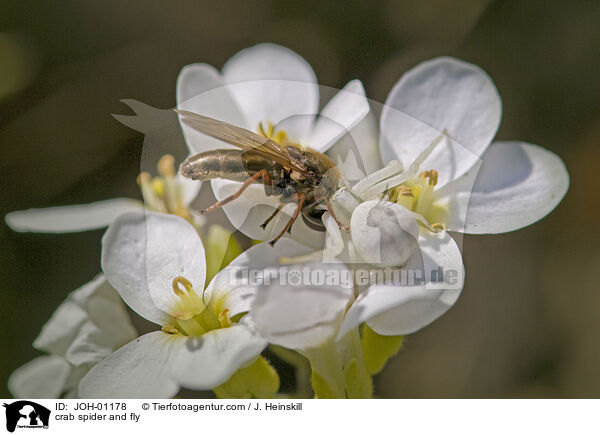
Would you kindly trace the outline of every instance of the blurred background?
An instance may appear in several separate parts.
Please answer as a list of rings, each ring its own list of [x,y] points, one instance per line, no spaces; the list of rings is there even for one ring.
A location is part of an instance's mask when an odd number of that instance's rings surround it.
[[[157,2],[104,0],[82,2],[74,0],[48,1],[0,1],[0,215],[18,209],[90,202],[119,196],[140,197],[136,182],[144,136],[112,119],[110,113],[131,113],[118,100],[129,97],[163,109],[175,106],[175,81],[180,68],[191,62],[206,62],[219,68],[238,50],[265,41],[286,45],[310,62],[321,84],[341,88],[349,79],[362,79],[370,98],[382,102],[401,74],[419,62],[438,55],[451,55],[482,66],[495,82],[503,101],[503,118],[497,139],[518,139],[542,145],[561,156],[571,175],[571,187],[562,203],[543,221],[517,232],[494,236],[466,236],[463,243],[468,282],[456,306],[432,325],[406,338],[405,347],[375,380],[378,397],[600,397],[600,290],[597,277],[600,266],[599,184],[600,140],[600,1],[484,0],[372,1],[347,0],[294,2],[247,0]],[[65,296],[100,272],[100,240],[104,231],[59,235],[13,233],[0,223],[0,312],[1,318],[0,397],[10,397],[5,383],[12,370],[41,353],[30,348],[34,337]]]

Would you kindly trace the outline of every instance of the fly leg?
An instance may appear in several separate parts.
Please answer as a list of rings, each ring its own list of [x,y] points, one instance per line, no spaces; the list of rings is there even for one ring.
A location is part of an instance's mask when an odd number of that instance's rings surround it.
[[[271,215],[260,225],[263,230],[265,230],[267,225],[270,223],[281,210],[283,208],[284,204],[280,204],[273,214]]]
[[[302,192],[297,194],[298,203],[297,208],[291,218],[277,237],[268,243],[272,246],[290,229],[297,218],[299,214],[304,203],[306,197],[305,193]]]
[[[271,177],[266,169],[262,169],[247,179],[242,185],[238,191],[224,199],[212,205],[206,209],[196,212],[202,215],[213,211],[238,198],[252,183],[256,181],[260,178],[262,178],[264,184],[271,185]]]
[[[335,221],[340,228],[346,231],[350,231],[350,228],[338,220],[333,210],[333,208],[331,204],[327,198],[324,197],[320,200],[324,201],[328,211],[330,215]]]

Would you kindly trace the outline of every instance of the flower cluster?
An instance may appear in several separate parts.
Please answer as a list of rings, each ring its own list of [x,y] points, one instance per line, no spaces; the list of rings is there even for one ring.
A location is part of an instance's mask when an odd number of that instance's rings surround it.
[[[16,370],[9,384],[14,395],[33,397],[34,390],[47,397],[173,397],[182,388],[213,391],[220,398],[264,398],[278,395],[279,376],[262,351],[297,367],[298,394],[307,394],[302,378],[308,360],[312,392],[319,398],[367,398],[373,395],[371,379],[401,347],[403,336],[425,327],[447,311],[459,298],[466,274],[455,235],[501,233],[522,228],[544,217],[561,201],[569,185],[568,173],[559,157],[538,146],[522,142],[493,142],[501,117],[501,101],[491,80],[481,68],[452,58],[439,58],[420,64],[399,79],[381,109],[379,125],[360,81],[354,79],[322,105],[324,91],[309,64],[296,53],[274,44],[262,44],[240,51],[219,71],[207,64],[187,65],[177,80],[177,108],[242,127],[286,149],[289,144],[321,153],[338,165],[340,184],[317,215],[324,231],[300,218],[274,246],[263,242],[275,238],[300,208],[255,182],[239,192],[242,183],[232,175],[216,171],[210,183],[218,202],[236,196],[222,207],[231,225],[257,244],[243,251],[226,230],[213,226],[207,232],[191,206],[201,184],[177,175],[174,158],[166,155],[158,163],[158,176],[142,173],[138,180],[145,203],[121,198],[88,205],[14,212],[5,218],[15,231],[79,231],[108,226],[102,241],[102,275],[68,297],[42,331],[33,346],[49,353]],[[189,155],[236,147],[180,121]],[[131,325],[121,300],[136,314],[157,325],[155,331],[139,336]],[[126,99],[139,118],[150,111],[146,105]],[[298,175],[282,168],[281,179],[298,179]],[[39,386],[52,372],[53,383]],[[130,116],[116,116],[128,126]],[[173,117],[173,111],[155,111]]]

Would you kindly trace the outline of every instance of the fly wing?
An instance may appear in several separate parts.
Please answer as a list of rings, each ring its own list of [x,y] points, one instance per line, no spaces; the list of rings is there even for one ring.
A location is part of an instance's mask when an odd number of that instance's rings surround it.
[[[245,151],[252,151],[260,154],[265,157],[281,164],[286,167],[296,170],[303,173],[307,171],[306,165],[294,158],[285,151],[274,141],[254,133],[246,129],[232,125],[228,123],[187,111],[174,109],[176,113],[182,116],[181,120],[185,124],[202,133],[220,140],[224,141]]]

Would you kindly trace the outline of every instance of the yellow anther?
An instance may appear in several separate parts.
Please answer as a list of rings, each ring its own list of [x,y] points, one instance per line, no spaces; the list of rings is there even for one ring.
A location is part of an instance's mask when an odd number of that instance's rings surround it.
[[[429,185],[434,186],[437,184],[438,179],[438,175],[439,175],[437,171],[432,169],[432,170],[428,171],[424,171],[419,174],[419,177],[424,178],[428,178],[429,184]]]
[[[446,229],[444,222],[448,213],[448,208],[447,204],[440,200],[435,191],[435,187],[438,181],[439,172],[433,169],[420,172],[417,177],[410,178],[402,184],[398,185],[391,189],[388,200],[398,204],[424,217],[427,222],[438,222],[431,225],[426,225],[430,230],[438,232]]]
[[[288,141],[287,135],[285,131],[281,130],[276,135],[275,140],[280,144],[281,144],[286,141]]]
[[[271,122],[266,122],[266,129],[262,122],[259,122],[257,128],[257,133],[266,138],[271,139],[279,143],[287,140],[287,134],[283,131],[278,131],[276,134],[274,126]]]
[[[400,195],[405,196],[412,197],[414,196],[411,188],[408,187],[404,185],[400,185],[397,189],[397,194]]]
[[[229,317],[229,310],[225,309],[218,314],[218,320],[221,326],[221,328],[225,328],[230,326],[233,324],[232,323]]]
[[[189,294],[193,292],[193,287],[189,280],[181,276],[177,276],[179,277],[174,278],[172,282],[172,288],[175,294],[179,296],[183,296],[186,292]],[[181,287],[179,286],[183,286],[183,290]]]
[[[274,133],[274,125],[270,122],[268,122],[268,127],[267,136],[268,138],[272,138]]]
[[[435,223],[430,226],[435,229],[439,232],[440,231],[446,230],[446,225],[443,223]]]
[[[145,184],[151,183],[150,182],[152,178],[151,175],[147,172],[143,172],[138,175],[137,180],[136,180],[138,185],[142,186]]]
[[[166,177],[172,177],[175,175],[174,158],[171,154],[167,154],[160,158],[157,167],[158,171],[161,176]]]
[[[161,330],[164,332],[171,334],[180,334],[180,331],[175,327],[171,325],[167,324],[167,325],[162,326]]]
[[[428,171],[430,172],[429,183],[430,185],[434,186],[437,184],[438,180],[438,175],[439,175],[437,171],[432,169],[432,170]]]
[[[158,197],[163,197],[165,192],[165,186],[164,181],[160,178],[155,176],[152,180],[151,185],[152,189],[156,195],[160,196]]]

